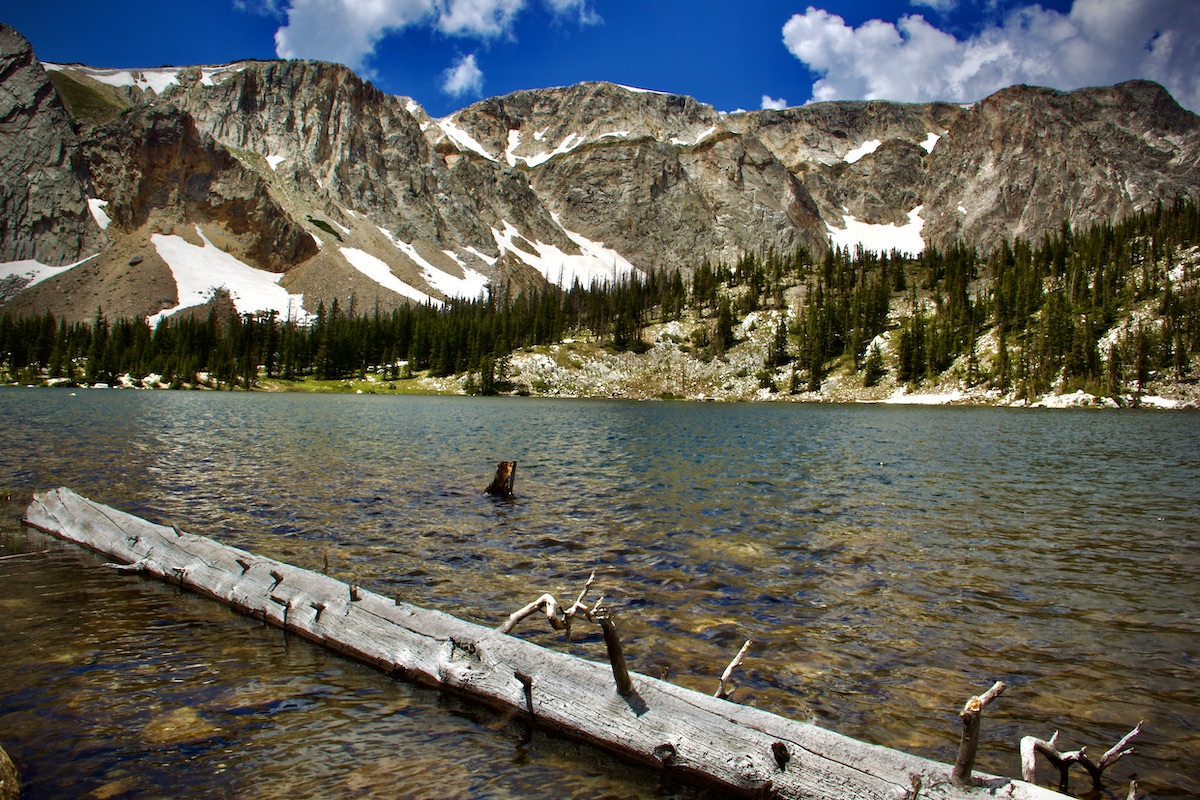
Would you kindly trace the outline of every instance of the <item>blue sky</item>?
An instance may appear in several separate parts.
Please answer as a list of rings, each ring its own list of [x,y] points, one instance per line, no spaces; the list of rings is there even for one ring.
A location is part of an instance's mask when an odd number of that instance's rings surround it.
[[[106,67],[143,67],[227,62],[247,58],[318,58],[347,64],[386,92],[412,96],[435,116],[443,116],[481,98],[522,89],[603,80],[692,96],[726,111],[823,100],[877,98],[905,101],[973,101],[1014,82],[1068,89],[1144,77],[1162,82],[1184,106],[1200,111],[1200,0],[980,0],[914,0],[910,2],[848,2],[844,0],[678,0],[669,4],[652,0],[203,0],[194,4],[155,0],[32,0],[3,11],[0,19],[26,35],[40,60]]]

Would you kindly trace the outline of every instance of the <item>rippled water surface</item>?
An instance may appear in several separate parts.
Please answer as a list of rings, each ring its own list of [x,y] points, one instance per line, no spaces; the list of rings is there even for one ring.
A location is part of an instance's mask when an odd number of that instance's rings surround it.
[[[1194,413],[643,403],[543,400],[0,389],[0,484],[15,500],[0,506],[0,557],[0,577],[0,740],[25,773],[27,797],[654,797],[692,793],[585,748],[527,731],[522,724],[399,682],[167,587],[102,569],[98,559],[17,526],[28,492],[64,485],[101,502],[307,567],[321,569],[407,601],[493,625],[544,590],[572,599],[591,569],[618,617],[632,667],[707,692],[746,637],[754,640],[735,699],[883,744],[949,762],[957,747],[957,708],[999,678],[1011,687],[986,715],[981,769],[1017,776],[1017,740],[1062,729],[1062,745],[1100,754],[1141,719],[1146,725],[1136,753],[1109,770],[1108,791],[1123,798],[1131,774],[1154,797],[1200,797],[1200,416]],[[499,459],[519,460],[516,500],[500,502],[480,494]],[[568,647],[530,620],[519,633],[561,650]],[[602,660],[603,646],[586,639],[571,650]],[[1072,788],[1088,788],[1081,769]]]

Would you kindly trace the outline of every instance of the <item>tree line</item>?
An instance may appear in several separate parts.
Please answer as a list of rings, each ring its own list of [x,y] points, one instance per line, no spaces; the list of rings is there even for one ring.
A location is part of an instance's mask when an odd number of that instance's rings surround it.
[[[365,315],[322,303],[310,324],[282,320],[274,313],[166,317],[153,330],[142,319],[108,318],[99,309],[91,323],[69,323],[52,316],[0,316],[0,378],[25,383],[114,383],[122,376],[158,375],[164,385],[193,385],[202,375],[213,386],[252,388],[259,378],[339,380],[373,373],[395,380],[420,371],[434,376],[479,375],[473,387],[487,394],[502,388],[504,358],[520,348],[559,342],[571,331],[583,331],[615,350],[644,351],[646,325],[688,318],[700,321],[687,345],[701,359],[721,358],[735,343],[736,322],[760,308],[781,312],[763,366],[765,376],[790,365],[792,391],[817,390],[830,369],[844,363],[861,373],[867,386],[881,379],[889,363],[899,383],[916,384],[938,377],[955,363],[965,364],[962,380],[1025,396],[1082,388],[1097,394],[1118,394],[1129,382],[1140,387],[1154,370],[1183,378],[1191,355],[1200,351],[1200,282],[1180,253],[1200,243],[1200,207],[1195,199],[1179,198],[1112,224],[1099,224],[1077,233],[1068,225],[1036,242],[1017,238],[984,255],[962,244],[943,250],[931,247],[917,257],[833,247],[817,258],[809,251],[747,253],[732,264],[704,262],[685,274],[657,272],[596,286],[548,287],[515,295],[450,301],[442,307],[415,305]],[[984,333],[995,338],[986,360],[975,351]],[[1113,331],[1117,318],[1139,308],[1128,330]],[[890,331],[890,359],[883,360],[879,338]]]

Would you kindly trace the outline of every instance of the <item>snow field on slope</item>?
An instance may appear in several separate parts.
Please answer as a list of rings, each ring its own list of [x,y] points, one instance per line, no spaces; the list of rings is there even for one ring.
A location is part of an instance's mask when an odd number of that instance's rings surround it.
[[[99,254],[94,254],[77,262],[62,266],[52,266],[30,259],[0,263],[0,280],[14,277],[25,280],[20,286],[27,288],[60,274],[95,258]]]
[[[384,227],[376,226],[392,245],[402,252],[422,270],[422,276],[428,285],[438,290],[448,297],[476,299],[486,294],[488,290],[489,279],[481,273],[471,269],[456,255],[451,250],[442,251],[457,264],[464,274],[461,278],[453,275],[433,265],[420,255],[414,246],[399,239]]]
[[[228,291],[238,313],[256,313],[260,311],[277,311],[285,319],[307,321],[309,316],[302,308],[303,295],[289,293],[279,285],[282,274],[256,269],[219,249],[206,238],[200,227],[195,227],[204,245],[197,246],[176,235],[153,234],[150,238],[158,253],[172,271],[177,287],[179,304],[148,317],[147,322],[152,328],[162,319],[186,308],[201,305],[210,300],[215,290],[223,287]]]
[[[607,283],[636,273],[634,266],[616,251],[563,227],[555,215],[554,220],[564,232],[583,251],[578,255],[569,255],[554,245],[528,240],[511,223],[504,221],[504,230],[490,229],[501,252],[508,252],[539,272],[550,282],[564,288],[569,288],[577,281],[584,286]],[[537,250],[537,254],[532,254],[514,244],[515,238],[521,238]]]
[[[357,248],[341,247],[340,251],[349,263],[362,274],[384,287],[412,300],[423,304],[428,303],[440,307],[444,305],[443,301],[418,290],[396,277],[387,263],[377,257]]]
[[[874,224],[860,222],[850,215],[843,215],[845,228],[839,229],[826,222],[827,229],[834,247],[847,247],[852,250],[861,245],[863,249],[879,253],[885,253],[895,250],[915,256],[923,252],[924,244],[921,234],[924,222],[920,216],[923,206],[918,206],[908,213],[909,223],[903,226]]]

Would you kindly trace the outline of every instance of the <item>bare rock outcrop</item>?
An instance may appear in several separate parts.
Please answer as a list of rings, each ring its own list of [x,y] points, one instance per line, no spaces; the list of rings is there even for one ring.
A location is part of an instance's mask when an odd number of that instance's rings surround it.
[[[145,106],[95,128],[83,145],[95,191],[109,203],[105,208],[115,227],[127,231],[148,227],[151,232],[170,233],[178,227],[199,224],[220,226],[228,237],[227,251],[261,269],[279,273],[317,254],[318,247],[307,231],[295,222],[274,199],[267,182],[209,136],[201,136],[190,116],[175,107]]]
[[[1036,240],[1068,223],[1076,227],[1114,219],[1180,195],[1194,195],[1200,185],[1200,118],[1181,108],[1161,86],[1147,81],[1132,81],[1114,86],[1067,92],[1017,85],[988,97],[957,118],[930,157],[925,196],[926,240],[944,246],[958,240],[979,244],[987,250],[1006,237],[1020,236]]]
[[[28,42],[14,29],[0,22],[0,262],[35,259],[46,265],[57,266],[74,262],[97,251],[105,241],[102,231],[93,219],[87,205],[86,174],[79,143],[68,114]]]

